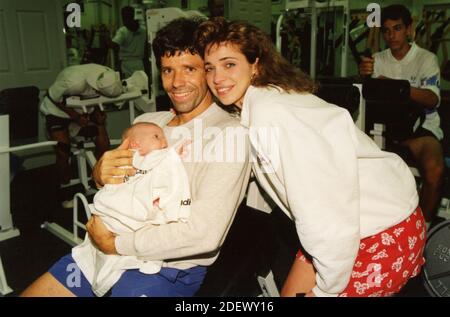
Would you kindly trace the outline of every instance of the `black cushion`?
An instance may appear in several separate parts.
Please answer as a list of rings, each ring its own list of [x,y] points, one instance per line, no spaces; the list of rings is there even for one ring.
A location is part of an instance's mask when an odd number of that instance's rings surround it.
[[[10,141],[17,140],[36,138],[38,134],[38,120],[39,98],[39,88],[33,86],[23,87],[6,89],[0,92],[0,114],[9,114],[10,134]]]

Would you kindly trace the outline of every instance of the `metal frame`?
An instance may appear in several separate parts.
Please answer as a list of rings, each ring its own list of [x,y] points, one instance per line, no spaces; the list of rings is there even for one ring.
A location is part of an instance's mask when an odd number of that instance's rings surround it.
[[[83,223],[79,221],[78,216],[78,201],[80,200],[83,205],[86,212],[87,219],[91,218],[91,215],[88,202],[85,196],[81,192],[74,195],[73,217],[72,232],[69,231],[58,224],[53,222],[44,222],[40,227],[49,231],[56,236],[73,247],[83,242],[83,239],[79,237],[78,233],[78,229],[82,229],[86,232],[86,228]]]
[[[341,7],[343,8],[344,26],[344,39],[341,50],[341,77],[347,77],[347,55],[349,36],[350,9],[348,0],[330,0],[326,2],[319,2],[312,0],[292,1],[286,0],[285,7],[285,12],[290,10],[311,8],[311,42],[310,57],[311,55],[310,64],[310,75],[314,80],[316,77],[316,55],[317,47],[316,43],[317,31],[317,17],[321,10],[326,10],[332,8]],[[276,31],[276,46],[278,51],[281,52],[281,28],[284,17],[284,13],[282,13],[277,20]]]
[[[22,146],[10,147],[9,140],[9,115],[0,115],[0,189],[0,242],[9,239],[20,236],[20,231],[16,228],[15,228],[13,223],[10,208],[10,161],[9,156],[11,152],[16,152],[30,149],[55,145],[57,143],[53,141],[42,142],[25,145]],[[8,286],[0,256],[0,294],[5,295],[13,291],[12,289]]]
[[[86,229],[84,225],[78,221],[78,197],[85,206],[88,218],[90,217],[87,200],[81,192],[74,195],[73,220],[73,228],[72,233],[67,230],[55,222],[44,222],[40,227],[47,230],[70,245],[74,246],[82,242],[78,235],[78,228]],[[69,184],[62,186],[63,188],[82,183],[84,189],[84,194],[89,195],[93,194],[98,191],[89,185],[90,176],[88,178],[87,163],[92,169],[96,163],[96,159],[92,151],[89,149],[95,146],[92,142],[84,143],[72,153],[76,156],[77,161],[78,175],[78,179],[72,179]],[[103,104],[118,102],[129,101],[130,111],[130,125],[134,120],[134,100],[142,95],[141,91],[134,90],[114,98],[109,98],[104,96],[100,96],[96,98],[83,100],[75,97],[71,97],[66,100],[68,107],[80,109],[87,114],[89,107],[98,107],[103,111]],[[109,141],[113,145],[118,145],[122,141],[118,139]]]
[[[12,147],[9,146],[9,115],[0,115],[0,189],[0,241],[2,241],[19,236],[20,234],[19,230],[14,227],[10,210],[10,161],[9,156],[11,152],[17,152],[30,149],[56,145],[56,141],[49,141],[29,144],[20,146]]]
[[[13,290],[8,286],[1,258],[1,255],[0,258],[0,294],[5,295],[6,295],[12,292]]]
[[[257,279],[259,284],[262,291],[261,297],[280,297],[280,294],[276,285],[272,271],[268,271],[270,272],[265,277],[257,276]]]
[[[103,104],[114,103],[120,103],[128,101],[129,102],[130,120],[130,124],[132,124],[135,118],[134,100],[142,97],[142,91],[135,89],[124,93],[117,97],[111,98],[103,96],[98,96],[97,98],[87,99],[80,99],[80,97],[73,96],[66,99],[66,103],[67,107],[78,109],[86,113],[88,112],[88,108],[98,106],[103,112]]]

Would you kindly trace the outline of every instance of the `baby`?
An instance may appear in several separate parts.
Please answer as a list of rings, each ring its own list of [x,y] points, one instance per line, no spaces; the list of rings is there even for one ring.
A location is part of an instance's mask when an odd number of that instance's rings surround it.
[[[124,183],[119,185],[105,185],[94,197],[94,203],[90,205],[91,212],[99,216],[108,229],[118,235],[124,233],[137,231],[144,226],[153,225],[162,225],[172,222],[186,222],[190,214],[190,204],[191,200],[188,179],[180,155],[184,147],[180,147],[178,151],[173,147],[169,147],[163,131],[160,127],[152,123],[142,122],[133,125],[123,133],[123,139],[128,138],[130,142],[130,148],[136,151],[133,157],[133,166],[137,171],[135,176],[128,177]],[[162,261],[143,261],[133,256],[107,255],[96,249],[86,234],[85,242],[72,249],[72,256],[92,286],[93,292],[98,296],[103,296],[117,281],[126,269],[135,268],[144,273],[151,274],[157,273],[161,268]]]
[[[153,123],[147,122],[138,122],[133,125],[124,131],[122,138],[123,140],[127,138],[130,139],[130,148],[138,151],[140,155],[144,156],[155,150],[163,149],[168,147],[166,139],[162,128],[157,125]]]

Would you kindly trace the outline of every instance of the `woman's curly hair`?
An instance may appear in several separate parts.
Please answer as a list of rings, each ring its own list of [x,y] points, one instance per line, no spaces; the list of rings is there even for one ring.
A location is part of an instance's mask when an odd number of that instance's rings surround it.
[[[230,43],[237,46],[244,55],[249,63],[253,64],[258,58],[257,73],[252,81],[252,85],[259,87],[263,87],[273,85],[280,87],[288,92],[294,91],[300,93],[314,93],[316,90],[316,85],[312,79],[302,71],[291,64],[280,55],[276,50],[271,40],[262,30],[257,27],[245,22],[235,21],[231,22],[222,17],[215,17],[200,24],[195,34],[196,51],[202,56],[212,47],[226,43]]]

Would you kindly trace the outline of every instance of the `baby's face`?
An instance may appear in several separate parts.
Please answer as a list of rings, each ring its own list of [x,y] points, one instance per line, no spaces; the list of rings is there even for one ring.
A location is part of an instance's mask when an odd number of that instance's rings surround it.
[[[167,147],[167,141],[164,134],[162,128],[155,126],[135,126],[129,135],[130,139],[130,148],[138,150],[140,155],[145,155],[149,153],[154,150],[162,149]]]

